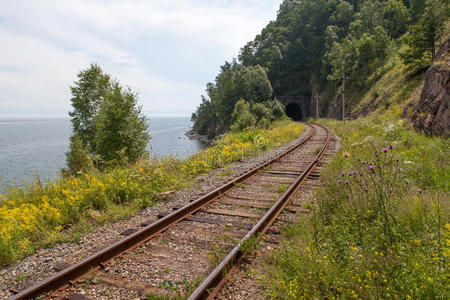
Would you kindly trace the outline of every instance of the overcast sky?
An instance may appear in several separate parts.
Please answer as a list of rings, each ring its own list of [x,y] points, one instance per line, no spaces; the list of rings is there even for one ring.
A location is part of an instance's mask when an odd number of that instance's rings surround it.
[[[70,86],[76,79],[77,72],[93,62],[99,63],[106,72],[139,93],[139,100],[146,115],[190,115],[199,103],[207,82],[213,81],[222,63],[237,56],[239,49],[248,41],[253,39],[269,21],[275,19],[281,0],[126,0],[109,1],[89,0],[40,1],[0,0],[0,118],[55,117],[66,117],[70,107]]]

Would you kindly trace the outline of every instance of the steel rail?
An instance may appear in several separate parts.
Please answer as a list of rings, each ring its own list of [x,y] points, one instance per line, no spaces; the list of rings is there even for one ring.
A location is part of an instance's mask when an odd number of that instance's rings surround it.
[[[258,237],[266,232],[286,206],[290,198],[304,182],[309,174],[313,171],[318,161],[322,158],[330,143],[330,134],[328,129],[324,126],[318,125],[326,130],[327,138],[322,148],[315,158],[288,189],[277,201],[272,207],[233,249],[231,251],[225,258],[208,276],[189,297],[188,300],[209,299],[213,299],[221,289],[230,275],[233,267],[237,265],[241,258],[245,255],[243,245],[250,242],[252,238]]]
[[[307,136],[298,143],[275,157],[258,165],[247,172],[185,206],[173,212],[138,231],[72,265],[20,292],[7,299],[11,300],[28,299],[33,299],[47,293],[59,290],[70,285],[74,285],[77,280],[85,275],[92,270],[101,268],[104,263],[114,257],[148,240],[169,227],[187,218],[205,206],[219,197],[225,192],[230,189],[237,183],[241,183],[258,173],[259,171],[268,167],[301,146],[309,140],[315,133],[314,127],[307,123],[304,123],[311,129]]]

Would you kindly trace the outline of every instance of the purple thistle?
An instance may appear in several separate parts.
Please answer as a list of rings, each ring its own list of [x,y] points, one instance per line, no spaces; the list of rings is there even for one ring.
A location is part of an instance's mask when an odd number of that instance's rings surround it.
[[[391,196],[394,196],[394,193],[390,193]]]
[[[337,182],[340,184],[343,182],[339,179]]]
[[[378,156],[378,152],[376,150],[375,153],[374,153],[376,157]]]
[[[389,150],[387,148],[383,148],[382,151],[384,153],[385,153]]]
[[[352,172],[349,172],[348,175],[351,176],[353,175]]]
[[[364,165],[365,163],[366,165],[366,161],[363,160],[361,163]]]
[[[354,171],[351,172],[353,176],[354,175],[357,173]]]
[[[393,146],[392,145],[388,145],[388,149],[392,150],[393,148]]]
[[[387,165],[388,164],[387,161],[384,161],[384,165]]]
[[[345,180],[345,183],[348,184],[350,182],[347,180]]]
[[[358,157],[357,159],[358,163],[360,160]]]
[[[345,172],[343,170],[341,173],[342,178],[343,177],[345,176]]]
[[[347,158],[348,156],[348,154],[346,153],[344,153],[344,157]]]
[[[371,170],[375,169],[374,168],[374,167],[371,163],[369,166],[370,171]]]
[[[420,188],[418,188],[418,192],[421,193],[422,193],[422,189]]]

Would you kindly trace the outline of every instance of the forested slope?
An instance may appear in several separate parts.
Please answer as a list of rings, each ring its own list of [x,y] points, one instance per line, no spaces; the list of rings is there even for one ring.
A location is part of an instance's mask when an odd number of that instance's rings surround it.
[[[306,96],[315,101],[319,99],[320,115],[342,119],[342,91],[345,83],[345,111],[351,111],[357,108],[362,97],[389,71],[401,67],[402,74],[413,74],[419,77],[431,64],[435,57],[436,47],[442,39],[442,29],[448,17],[448,1],[428,0],[405,0],[401,1],[359,0],[348,1],[342,0],[285,0],[280,6],[276,20],[271,22],[251,41],[242,47],[237,59],[222,65],[214,83],[208,83],[206,91],[207,95],[202,98],[202,102],[193,116],[196,132],[214,137],[228,130],[237,121],[246,126],[268,126],[269,121],[277,118],[261,112],[261,107],[254,110],[254,104],[263,103],[266,108],[272,108],[277,102],[275,97],[288,96]],[[236,117],[230,118],[239,99],[244,99],[248,106],[245,122]],[[268,122],[259,122],[262,115]],[[358,115],[358,109],[353,115]]]

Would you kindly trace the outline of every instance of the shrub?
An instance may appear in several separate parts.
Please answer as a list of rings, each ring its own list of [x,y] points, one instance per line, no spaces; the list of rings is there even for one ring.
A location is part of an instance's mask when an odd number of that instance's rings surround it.
[[[282,118],[286,115],[285,114],[284,110],[280,102],[276,99],[275,99],[272,105],[272,113],[273,117],[277,120]]]
[[[83,172],[88,172],[94,170],[94,165],[93,160],[87,148],[78,136],[79,135],[75,135],[71,137],[70,148],[68,153],[66,153],[66,159],[69,172],[72,175]]]
[[[275,101],[260,103],[254,103],[248,102],[244,99],[240,99],[236,104],[234,111],[232,115],[232,121],[230,129],[235,132],[244,130],[253,127],[269,129],[271,124],[274,121],[282,119],[285,115],[284,111],[277,99],[273,100]]]
[[[232,123],[230,127],[231,131],[242,131],[251,127],[255,125],[256,119],[255,115],[250,112],[249,103],[243,99],[240,99],[236,104],[234,111],[232,115]]]
[[[268,118],[270,115],[270,111],[266,105],[262,103],[257,103],[253,104],[251,109],[252,113],[256,116],[256,120],[258,123],[261,119],[265,118]]]

